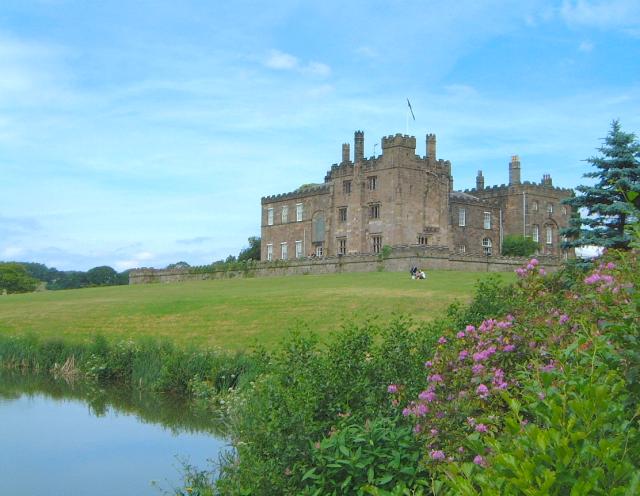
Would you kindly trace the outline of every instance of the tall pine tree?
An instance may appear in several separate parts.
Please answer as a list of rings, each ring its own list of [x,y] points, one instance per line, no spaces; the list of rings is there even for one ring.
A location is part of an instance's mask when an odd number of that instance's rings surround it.
[[[627,203],[628,193],[633,191],[640,192],[640,145],[634,133],[626,133],[622,131],[619,121],[613,120],[610,132],[599,149],[600,155],[585,160],[597,169],[583,176],[598,179],[593,186],[580,185],[576,189],[580,194],[562,201],[566,204],[570,205],[575,213],[582,209],[586,210],[586,216],[574,215],[569,226],[560,232],[569,239],[564,243],[568,248],[586,245],[594,245],[613,248],[627,248],[631,238],[625,231],[625,225],[635,220],[630,217],[630,209]],[[640,196],[633,199],[636,208],[640,207]]]

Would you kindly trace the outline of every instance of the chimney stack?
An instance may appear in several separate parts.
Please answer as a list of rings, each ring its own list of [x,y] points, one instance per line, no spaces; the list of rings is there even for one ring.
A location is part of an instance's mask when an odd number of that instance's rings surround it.
[[[354,162],[362,162],[364,159],[364,133],[361,131],[356,131],[354,134]]]
[[[348,143],[344,143],[343,145],[342,143],[342,163],[348,163],[350,160],[350,146]]]
[[[436,161],[436,135],[429,132],[426,136],[427,157],[431,161]]]
[[[481,170],[479,170],[476,177],[476,190],[480,190],[479,191],[484,189],[484,178]]]
[[[514,155],[511,157],[511,161],[509,165],[509,186],[515,185],[519,185],[521,182],[521,173],[520,160],[518,155]]]

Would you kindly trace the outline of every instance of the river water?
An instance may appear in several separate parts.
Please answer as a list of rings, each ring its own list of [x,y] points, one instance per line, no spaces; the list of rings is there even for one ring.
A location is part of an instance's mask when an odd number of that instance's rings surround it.
[[[191,408],[183,398],[145,394],[123,388],[99,388],[67,383],[44,377],[1,373],[0,378],[0,495],[25,496],[37,495],[58,496],[88,495],[111,496],[172,494],[172,489],[180,486],[184,461],[201,469],[209,468],[226,446],[220,424],[210,412]]]

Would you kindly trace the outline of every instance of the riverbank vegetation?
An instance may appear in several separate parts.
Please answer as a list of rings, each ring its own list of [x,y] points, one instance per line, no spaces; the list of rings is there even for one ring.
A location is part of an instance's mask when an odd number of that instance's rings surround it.
[[[106,287],[15,295],[0,298],[0,334],[5,335],[20,335],[33,334],[43,339],[53,338],[75,343],[89,343],[98,332],[110,341],[135,340],[147,337],[170,340],[176,346],[219,347],[226,350],[243,350],[258,345],[275,347],[291,329],[306,326],[322,336],[338,328],[346,318],[362,321],[376,317],[387,321],[394,312],[410,315],[418,321],[429,321],[455,300],[467,302],[471,297],[476,279],[488,276],[483,273],[430,271],[426,281],[412,281],[407,273],[369,273],[200,281],[190,281],[181,283]],[[499,274],[502,279],[514,280],[513,274]]]
[[[558,274],[548,276],[535,259],[520,270],[518,283],[509,287],[484,282],[471,306],[452,306],[443,318],[421,325],[401,318],[381,327],[374,323],[347,326],[326,348],[317,345],[311,336],[298,336],[270,357],[267,370],[236,395],[228,406],[236,458],[222,464],[216,484],[202,472],[190,471],[186,481],[193,493],[255,495],[279,494],[466,495],[489,494],[637,494],[640,486],[640,439],[638,421],[640,362],[638,281],[640,272],[636,254],[611,252],[587,269],[571,264]]]

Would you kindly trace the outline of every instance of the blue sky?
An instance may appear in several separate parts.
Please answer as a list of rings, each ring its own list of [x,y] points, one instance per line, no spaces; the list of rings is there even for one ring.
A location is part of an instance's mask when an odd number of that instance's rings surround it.
[[[620,119],[624,130],[640,133],[640,3],[636,0],[590,1],[362,1],[342,2],[276,1],[272,2],[3,0],[0,4],[0,260],[38,261],[61,269],[85,269],[106,264],[119,270],[142,266],[160,267],[179,260],[202,265],[238,252],[260,229],[260,197],[292,190],[304,183],[322,181],[330,164],[339,161],[342,142],[351,142],[356,128],[365,131],[365,155],[370,155],[382,136],[406,131],[406,98],[410,98],[416,117],[408,131],[418,137],[418,154],[424,154],[424,134],[437,133],[439,158],[451,159],[456,189],[472,188],[477,169],[483,169],[487,185],[506,182],[510,155],[520,154],[524,180],[539,181],[543,173],[551,173],[555,185],[570,187],[583,183],[584,159],[594,154],[614,118]]]

